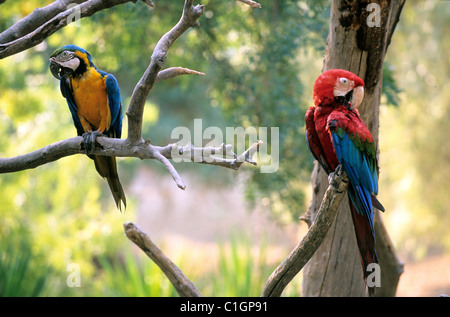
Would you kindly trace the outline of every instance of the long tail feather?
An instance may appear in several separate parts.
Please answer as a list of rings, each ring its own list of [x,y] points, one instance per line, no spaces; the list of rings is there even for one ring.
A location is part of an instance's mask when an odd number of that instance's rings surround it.
[[[118,176],[117,169],[116,161],[115,157],[103,156],[93,156],[93,158],[97,172],[104,178],[107,180],[109,186],[117,207],[122,212],[121,201],[126,209],[126,198],[121,184]]]
[[[350,200],[350,205],[353,222],[358,246],[360,254],[361,262],[362,262],[364,279],[367,281],[367,278],[370,273],[367,270],[369,263],[378,263],[378,260],[375,249],[375,240],[369,223],[365,216],[358,213],[355,207]],[[368,287],[369,293],[372,296],[374,293],[374,287]]]

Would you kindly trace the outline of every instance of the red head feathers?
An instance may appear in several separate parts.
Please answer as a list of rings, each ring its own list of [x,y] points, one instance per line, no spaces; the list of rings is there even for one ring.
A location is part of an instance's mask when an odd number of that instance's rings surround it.
[[[313,88],[313,98],[315,106],[323,105],[324,106],[333,103],[335,97],[342,96],[346,96],[350,91],[354,90],[352,104],[354,108],[358,107],[363,98],[364,93],[364,82],[360,77],[349,71],[340,69],[334,69],[323,72],[317,79]]]

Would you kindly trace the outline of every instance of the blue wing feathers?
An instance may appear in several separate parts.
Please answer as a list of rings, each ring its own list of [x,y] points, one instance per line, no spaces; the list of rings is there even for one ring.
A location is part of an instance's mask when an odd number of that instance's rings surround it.
[[[74,99],[72,90],[68,81],[69,80],[60,80],[60,89],[62,94],[66,99],[70,112],[71,112],[73,121],[75,126],[77,130],[77,133],[80,137],[84,132],[84,131],[78,116],[77,114],[77,110]]]
[[[333,132],[332,137],[334,148],[338,159],[348,176],[350,182],[349,191],[348,189],[349,196],[356,209],[358,214],[365,215],[369,221],[372,232],[374,235],[373,209],[372,204],[372,193],[376,194],[378,190],[378,178],[376,170],[374,172],[369,163],[365,154],[358,149],[354,143],[349,137],[347,133],[345,133],[341,136]]]
[[[113,133],[116,138],[121,138],[122,122],[122,113],[121,104],[120,91],[118,83],[115,77],[111,74],[107,74],[106,81],[106,86],[111,117],[111,125],[109,131],[108,129],[108,134]]]

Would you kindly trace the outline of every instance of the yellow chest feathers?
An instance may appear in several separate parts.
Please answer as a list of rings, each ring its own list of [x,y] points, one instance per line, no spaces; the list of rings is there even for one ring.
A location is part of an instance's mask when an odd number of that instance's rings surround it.
[[[90,124],[91,130],[101,130],[108,129],[111,121],[107,94],[105,80],[107,76],[103,77],[93,68],[89,68],[82,76],[78,77],[72,78],[72,86],[75,104],[77,108],[77,112],[78,116],[82,122],[84,130],[88,132]],[[88,125],[83,123],[83,121],[87,121]]]

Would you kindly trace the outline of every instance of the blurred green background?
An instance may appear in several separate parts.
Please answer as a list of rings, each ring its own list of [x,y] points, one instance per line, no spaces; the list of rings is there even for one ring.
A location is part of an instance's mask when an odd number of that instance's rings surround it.
[[[97,175],[91,160],[81,155],[71,156],[35,169],[0,175],[0,296],[177,296],[176,292],[156,265],[142,255],[124,235],[122,223],[135,220],[206,296],[258,296],[268,276],[299,240],[305,229],[297,219],[307,208],[310,196],[310,177],[313,161],[304,139],[304,113],[311,104],[312,86],[321,69],[329,22],[329,1],[260,1],[263,9],[253,9],[237,1],[203,0],[207,10],[200,20],[200,27],[188,30],[170,49],[165,67],[182,66],[204,72],[206,76],[182,76],[155,84],[145,107],[143,135],[159,146],[174,142],[170,134],[175,127],[185,126],[192,130],[194,118],[202,118],[203,127],[279,127],[280,145],[280,167],[276,173],[264,174],[257,167],[243,166],[239,172],[191,163],[175,163],[188,188],[181,192],[159,162],[129,158],[118,158],[120,175],[129,203],[124,214],[117,211],[105,182]],[[407,1],[385,59],[382,103],[380,110],[380,199],[387,210],[383,217],[401,259],[406,262],[405,272],[400,281],[399,295],[416,296],[450,292],[449,190],[450,186],[450,125],[445,123],[450,111],[450,83],[449,26],[450,3],[445,1]],[[147,66],[155,44],[180,18],[183,0],[175,1],[156,1],[154,10],[140,2],[127,4],[103,11],[59,31],[34,48],[0,61],[0,157],[8,157],[23,154],[76,134],[68,108],[48,67],[48,58],[55,49],[66,44],[75,44],[89,51],[97,67],[115,75],[119,82],[125,111],[134,87]],[[0,6],[0,31],[51,1],[31,0],[27,1],[7,1]],[[69,287],[67,282],[71,262],[80,267],[81,287]],[[433,268],[430,259],[445,267],[434,286],[428,286]],[[301,274],[285,292],[286,296],[300,296]],[[124,119],[125,138],[128,124]],[[428,270],[417,267],[422,262]]]

